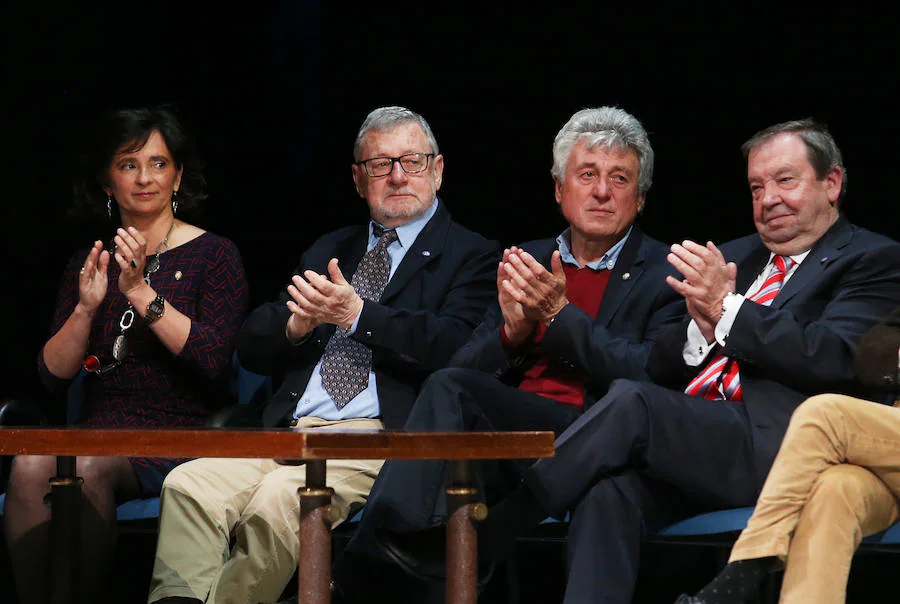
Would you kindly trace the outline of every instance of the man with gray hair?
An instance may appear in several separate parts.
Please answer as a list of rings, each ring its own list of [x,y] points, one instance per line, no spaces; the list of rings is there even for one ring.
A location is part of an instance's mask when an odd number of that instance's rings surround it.
[[[690,515],[715,509],[753,505],[781,442],[793,410],[811,395],[834,391],[865,398],[866,389],[853,373],[853,356],[859,338],[900,302],[900,244],[848,223],[837,208],[845,177],[839,150],[825,128],[810,120],[781,123],[757,134],[744,146],[756,233],[719,247],[687,241],[672,246],[668,260],[682,277],[667,276],[667,283],[684,298],[690,316],[657,334],[646,367],[654,383],[621,380],[557,438],[555,457],[539,460],[525,472],[523,485],[493,511],[478,533],[486,552],[501,552],[518,535],[547,516],[571,515],[568,549],[569,568],[564,602],[631,603],[643,537],[650,531]],[[734,584],[718,584],[700,597],[700,602],[721,603]],[[764,568],[744,568],[734,574],[766,572]]]
[[[429,125],[420,115],[402,107],[382,107],[369,114],[356,137],[352,175],[359,195],[367,201],[371,220],[364,225],[346,227],[320,237],[304,254],[281,298],[253,311],[237,336],[236,347],[242,365],[257,373],[283,376],[281,386],[262,411],[262,425],[302,428],[395,429],[403,427],[424,378],[446,365],[455,351],[467,341],[494,297],[494,267],[499,255],[498,245],[452,221],[437,193],[442,181],[443,160]],[[275,603],[298,565],[299,502],[297,488],[305,485],[305,467],[280,460],[200,459],[185,463],[167,477],[163,487],[159,537],[149,602]],[[334,489],[334,505],[345,519],[350,509],[363,503],[383,462],[376,460],[328,460],[326,484]]]
[[[665,283],[667,247],[643,234],[635,221],[643,206],[652,179],[653,153],[645,130],[637,119],[617,107],[602,107],[577,111],[560,130],[552,147],[556,202],[568,225],[559,236],[507,248],[497,271],[497,304],[464,347],[454,357],[449,368],[435,373],[426,381],[405,428],[430,431],[496,430],[549,430],[558,434],[607,392],[613,379],[650,380],[645,368],[650,345],[666,325],[682,320],[684,303]],[[445,462],[392,460],[386,464],[371,494],[362,523],[348,547],[347,561],[358,553],[395,563],[414,576],[440,578],[442,565],[429,558],[443,550]],[[482,490],[488,505],[508,495],[519,483],[523,467],[520,463],[499,461],[480,464]],[[336,580],[359,575],[340,566],[336,571]]]

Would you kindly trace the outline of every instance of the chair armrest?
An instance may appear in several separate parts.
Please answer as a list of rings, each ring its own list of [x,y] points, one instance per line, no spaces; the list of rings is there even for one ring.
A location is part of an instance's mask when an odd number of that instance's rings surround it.
[[[252,405],[244,404],[237,404],[220,409],[209,416],[206,421],[207,427],[224,428],[243,428],[262,427],[262,417],[259,409]]]
[[[46,415],[40,405],[33,401],[22,399],[2,399],[0,402],[0,426],[13,426],[46,425],[48,422]]]

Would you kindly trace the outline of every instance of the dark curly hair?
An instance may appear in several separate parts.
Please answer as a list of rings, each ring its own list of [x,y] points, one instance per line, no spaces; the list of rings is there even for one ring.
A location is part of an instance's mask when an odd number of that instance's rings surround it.
[[[109,167],[118,151],[133,152],[141,150],[154,131],[158,131],[164,140],[177,169],[183,170],[177,199],[179,211],[196,209],[201,201],[207,197],[204,189],[206,182],[202,172],[202,164],[194,149],[193,143],[180,122],[173,107],[169,105],[118,110],[103,115],[94,129],[90,131],[86,150],[80,157],[80,174],[73,186],[74,201],[73,214],[103,218],[107,217],[107,196],[103,189],[108,183]]]

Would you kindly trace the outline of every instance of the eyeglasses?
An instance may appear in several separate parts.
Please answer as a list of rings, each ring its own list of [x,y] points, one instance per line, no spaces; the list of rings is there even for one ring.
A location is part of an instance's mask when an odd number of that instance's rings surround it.
[[[364,166],[366,172],[369,177],[378,177],[385,176],[391,173],[395,162],[399,163],[404,172],[408,174],[416,174],[424,171],[428,168],[429,159],[435,155],[434,153],[412,153],[397,157],[378,157],[358,162],[356,164]]]

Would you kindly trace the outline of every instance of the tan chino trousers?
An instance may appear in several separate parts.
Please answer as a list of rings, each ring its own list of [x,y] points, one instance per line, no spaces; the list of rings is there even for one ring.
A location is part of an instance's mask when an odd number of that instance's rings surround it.
[[[863,537],[885,529],[897,520],[900,509],[897,498],[900,493],[900,409],[841,395],[827,394],[810,398],[796,409],[779,452],[761,493],[754,514],[732,550],[731,561],[772,556],[780,557],[786,564],[780,602],[784,604],[837,604],[845,601],[847,581],[853,556]]]
[[[297,489],[305,485],[305,466],[280,465],[273,460],[204,458],[188,462],[174,469],[164,481],[161,497],[160,531],[148,602],[172,596],[196,598],[211,604],[248,604],[276,602],[298,566],[300,509]],[[326,485],[334,489],[333,502],[344,515],[336,524],[343,521],[351,504],[365,501],[384,460],[328,460]],[[381,421],[373,419],[331,421],[303,417],[296,428],[384,429]]]

